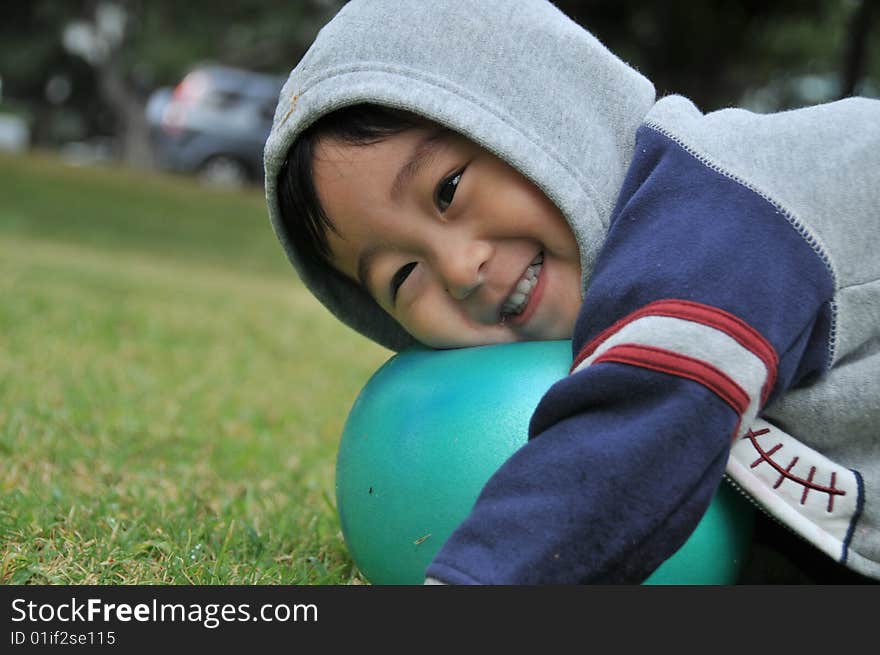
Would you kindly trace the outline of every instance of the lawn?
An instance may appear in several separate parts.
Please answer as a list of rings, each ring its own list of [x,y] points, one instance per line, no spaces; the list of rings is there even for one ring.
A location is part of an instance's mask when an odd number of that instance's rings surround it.
[[[0,157],[0,584],[355,584],[364,582],[346,551],[335,510],[333,474],[338,440],[347,413],[360,387],[390,354],[336,322],[300,285],[271,231],[260,191],[209,191],[185,180],[108,168],[73,168],[47,155]]]

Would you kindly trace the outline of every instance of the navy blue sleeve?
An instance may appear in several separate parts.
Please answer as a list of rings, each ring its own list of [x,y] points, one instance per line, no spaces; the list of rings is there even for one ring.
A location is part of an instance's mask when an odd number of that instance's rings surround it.
[[[636,152],[574,332],[572,374],[549,389],[532,418],[529,442],[512,456],[486,484],[470,515],[449,538],[427,570],[427,575],[454,584],[515,584],[641,582],[684,543],[702,517],[722,478],[732,440],[744,435],[762,407],[783,391],[822,373],[828,363],[834,280],[816,245],[785,210],[739,180],[711,168],[669,138],[649,128],[639,130]]]

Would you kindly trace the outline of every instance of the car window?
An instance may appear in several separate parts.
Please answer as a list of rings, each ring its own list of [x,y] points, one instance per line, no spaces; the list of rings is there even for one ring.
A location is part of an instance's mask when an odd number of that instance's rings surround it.
[[[243,102],[245,98],[243,94],[234,91],[222,90],[217,89],[208,94],[205,99],[205,104],[213,108],[222,110],[231,108]]]

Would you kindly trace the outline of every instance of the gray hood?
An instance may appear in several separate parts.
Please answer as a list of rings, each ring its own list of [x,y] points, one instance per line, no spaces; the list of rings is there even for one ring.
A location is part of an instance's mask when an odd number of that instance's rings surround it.
[[[324,27],[283,88],[265,151],[266,194],[272,225],[291,262],[311,292],[342,321],[374,341],[396,351],[415,343],[358,285],[322,267],[306,266],[282,225],[277,194],[277,178],[290,146],[300,133],[323,115],[344,106],[366,102],[408,110],[455,130],[500,157],[535,183],[557,205],[572,227],[580,249],[584,289],[604,239],[613,207],[632,156],[636,130],[655,102],[654,86],[551,4],[542,0],[353,0]]]

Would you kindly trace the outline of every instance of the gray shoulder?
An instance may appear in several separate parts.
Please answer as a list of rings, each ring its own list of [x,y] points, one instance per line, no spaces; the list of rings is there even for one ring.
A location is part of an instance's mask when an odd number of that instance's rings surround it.
[[[806,237],[814,241],[831,264],[839,288],[880,279],[880,212],[875,211],[880,204],[880,100],[855,98],[784,112],[763,114],[732,108],[704,114],[686,98],[671,96],[659,100],[646,117],[646,123],[675,141],[709,166],[735,179],[771,200]]]

